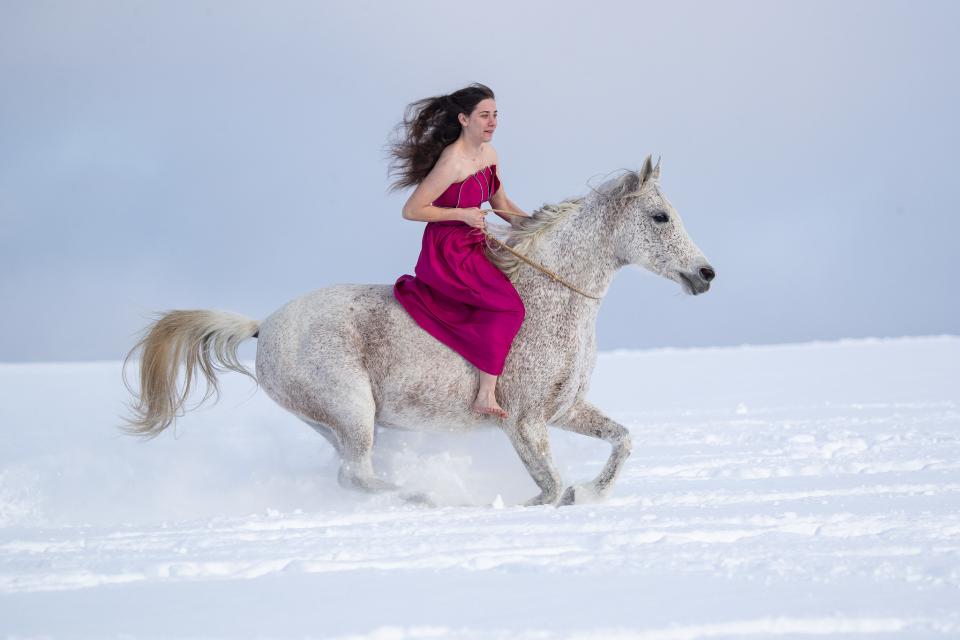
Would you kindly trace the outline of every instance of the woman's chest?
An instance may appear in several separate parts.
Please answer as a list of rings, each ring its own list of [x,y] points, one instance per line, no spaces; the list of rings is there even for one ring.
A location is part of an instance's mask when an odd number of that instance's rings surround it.
[[[494,166],[489,166],[460,182],[451,184],[440,196],[433,201],[433,206],[460,208],[477,207],[482,203],[489,200],[497,185]]]

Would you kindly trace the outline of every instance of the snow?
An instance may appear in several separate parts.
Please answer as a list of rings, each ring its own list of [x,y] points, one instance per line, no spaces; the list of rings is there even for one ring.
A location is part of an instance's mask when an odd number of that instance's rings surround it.
[[[336,483],[337,460],[328,444],[239,375],[223,376],[223,400],[190,413],[172,430],[148,443],[116,431],[125,399],[118,363],[0,364],[0,637],[203,637],[207,638],[308,637],[374,640],[437,638],[681,639],[763,637],[950,638],[960,636],[960,337],[942,336],[785,345],[602,353],[593,380],[590,399],[632,430],[634,452],[608,501],[566,508],[516,506],[537,492],[505,437],[493,429],[465,435],[380,431],[376,462],[386,475],[413,490],[429,492],[440,507],[409,505],[395,496],[346,493]],[[559,468],[570,484],[597,474],[609,450],[606,444],[554,430],[553,445]]]

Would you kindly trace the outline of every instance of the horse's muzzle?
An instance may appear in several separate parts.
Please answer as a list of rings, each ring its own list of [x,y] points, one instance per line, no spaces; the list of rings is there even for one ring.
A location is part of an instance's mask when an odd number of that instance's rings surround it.
[[[700,267],[695,271],[691,273],[686,273],[678,271],[679,278],[687,293],[694,295],[698,295],[707,292],[710,288],[711,281],[716,277],[716,273],[710,265],[705,265]]]

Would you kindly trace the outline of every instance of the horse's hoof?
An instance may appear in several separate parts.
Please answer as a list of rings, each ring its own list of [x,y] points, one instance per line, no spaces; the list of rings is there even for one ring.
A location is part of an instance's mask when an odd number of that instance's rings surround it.
[[[551,495],[542,493],[524,503],[524,506],[556,505],[557,503],[558,495],[555,494]]]
[[[361,486],[365,490],[371,492],[389,492],[396,491],[400,489],[399,485],[377,478],[374,478],[363,481]]]
[[[401,497],[406,503],[417,506],[430,507],[434,508],[438,506],[428,494],[424,492],[412,493],[402,494]]]
[[[351,475],[341,469],[338,478],[339,483],[343,488],[365,492],[373,493],[397,491],[401,488],[397,485],[376,477],[362,477]]]
[[[558,506],[566,506],[578,504],[590,503],[599,501],[601,497],[590,485],[573,485],[565,489]]]

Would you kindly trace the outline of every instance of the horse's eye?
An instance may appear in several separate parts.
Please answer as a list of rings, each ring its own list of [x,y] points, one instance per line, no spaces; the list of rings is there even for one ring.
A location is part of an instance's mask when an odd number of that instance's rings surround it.
[[[669,218],[667,214],[663,212],[658,212],[652,216],[653,220],[658,223],[665,223],[669,221]]]

